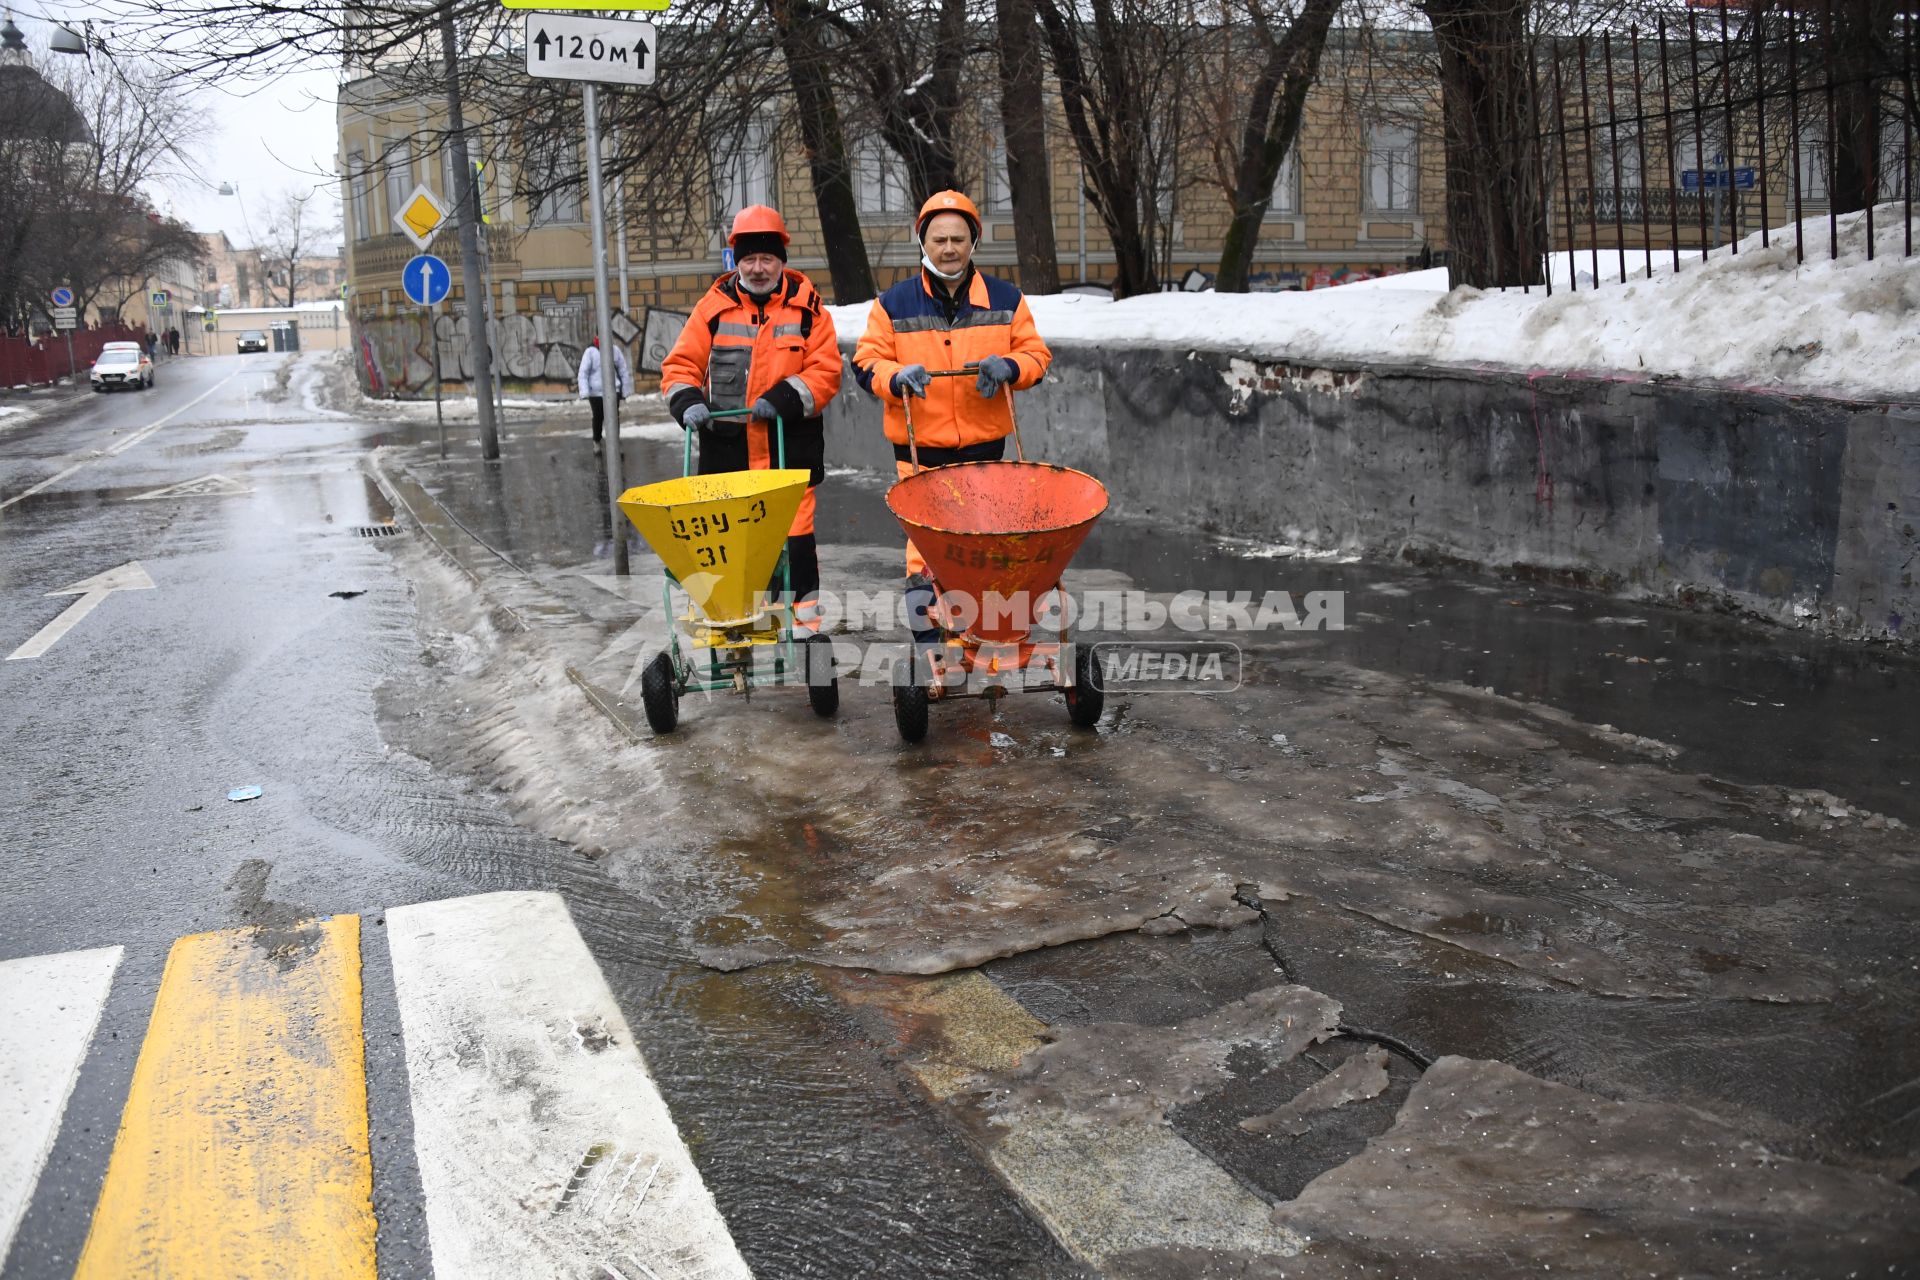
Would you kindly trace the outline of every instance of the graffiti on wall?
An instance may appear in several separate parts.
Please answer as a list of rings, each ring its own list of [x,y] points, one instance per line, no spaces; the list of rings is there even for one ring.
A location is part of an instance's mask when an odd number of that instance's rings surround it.
[[[472,364],[471,329],[466,314],[447,312],[432,318],[415,308],[391,315],[355,318],[364,358],[359,369],[364,389],[370,394],[403,398],[432,395],[436,349],[445,385],[470,381]],[[591,318],[585,302],[539,298],[535,310],[497,317],[489,328],[495,360],[499,361],[502,380],[527,391],[564,393],[573,388],[580,357],[591,336]]]

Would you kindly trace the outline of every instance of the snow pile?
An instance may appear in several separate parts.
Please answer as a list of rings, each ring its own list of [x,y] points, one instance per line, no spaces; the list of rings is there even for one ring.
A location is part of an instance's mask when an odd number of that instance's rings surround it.
[[[1717,379],[1747,385],[1861,396],[1920,397],[1920,256],[1902,257],[1907,235],[1898,205],[1875,210],[1875,259],[1868,261],[1864,213],[1838,219],[1839,258],[1829,260],[1826,218],[1802,223],[1807,261],[1796,264],[1794,225],[1774,229],[1765,247],[1758,231],[1703,263],[1696,249],[1675,272],[1671,253],[1652,255],[1628,252],[1623,282],[1618,251],[1601,250],[1597,265],[1602,287],[1594,288],[1594,256],[1587,252],[1557,255],[1554,292],[1446,290],[1444,270],[1398,275],[1311,292],[1248,295],[1173,293],[1114,302],[1076,294],[1030,298],[1036,324],[1050,343],[1172,347],[1233,352],[1257,359],[1398,364],[1487,365],[1526,370],[1617,372]],[[869,303],[832,309],[842,340],[858,339]],[[1567,290],[1570,260],[1581,287]]]

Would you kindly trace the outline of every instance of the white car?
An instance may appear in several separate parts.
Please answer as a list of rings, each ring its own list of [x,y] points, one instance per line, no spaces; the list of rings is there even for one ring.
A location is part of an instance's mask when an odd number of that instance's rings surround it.
[[[146,389],[154,385],[154,368],[150,358],[139,343],[122,341],[106,343],[91,370],[90,376],[93,390],[99,392],[124,388]]]

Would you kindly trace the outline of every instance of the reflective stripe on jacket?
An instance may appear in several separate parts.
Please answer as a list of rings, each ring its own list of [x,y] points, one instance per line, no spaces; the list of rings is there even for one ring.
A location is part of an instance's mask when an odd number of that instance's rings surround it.
[[[853,358],[857,381],[883,402],[885,434],[895,445],[907,442],[905,413],[891,386],[893,376],[904,366],[918,363],[933,371],[959,368],[994,355],[1011,357],[1019,371],[1012,386],[1022,390],[1040,383],[1051,363],[1051,352],[1039,335],[1022,292],[1012,283],[974,271],[950,321],[944,298],[937,296],[924,268],[885,291],[870,309],[867,327]],[[934,379],[925,399],[914,402],[915,438],[919,447],[957,448],[1002,438],[1013,430],[1009,394],[980,397],[974,377]]]

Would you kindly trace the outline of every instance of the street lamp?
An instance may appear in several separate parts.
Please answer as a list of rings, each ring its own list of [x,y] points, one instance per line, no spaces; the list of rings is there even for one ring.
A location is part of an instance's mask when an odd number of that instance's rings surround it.
[[[84,35],[65,25],[59,25],[49,44],[50,52],[86,56],[91,63],[91,51],[97,47],[103,54],[107,52],[105,44],[94,32],[92,19],[83,21]]]

